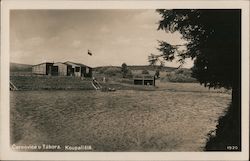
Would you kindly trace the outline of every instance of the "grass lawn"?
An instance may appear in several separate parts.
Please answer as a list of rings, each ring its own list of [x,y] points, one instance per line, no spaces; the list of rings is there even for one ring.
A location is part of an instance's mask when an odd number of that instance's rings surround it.
[[[157,90],[150,91],[130,90],[118,90],[115,92],[101,92],[92,90],[64,91],[60,90],[44,91],[11,91],[10,97],[11,105],[10,109],[11,133],[11,143],[18,145],[38,145],[42,144],[61,145],[91,145],[93,151],[202,151],[205,145],[208,133],[216,128],[218,118],[223,115],[231,100],[231,94],[214,90],[208,90],[195,83],[186,84],[180,83],[160,83]]]

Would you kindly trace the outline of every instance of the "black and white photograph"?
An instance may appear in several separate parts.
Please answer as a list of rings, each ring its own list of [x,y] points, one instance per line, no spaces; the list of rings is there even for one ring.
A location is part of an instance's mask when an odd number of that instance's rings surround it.
[[[227,152],[224,154],[239,153],[250,149],[244,142],[244,136],[249,135],[243,128],[248,127],[249,119],[245,117],[249,111],[249,103],[244,98],[248,92],[248,82],[242,83],[250,78],[243,71],[249,72],[248,64],[243,66],[245,55],[249,56],[249,51],[245,51],[242,47],[247,41],[243,40],[245,30],[243,26],[245,12],[239,7],[217,7],[213,8],[195,7],[181,8],[177,6],[172,8],[158,5],[157,7],[132,7],[124,8],[118,7],[66,8],[8,8],[8,56],[7,80],[8,94],[8,125],[7,141],[10,151],[20,154],[27,152],[75,152],[71,155],[101,152],[111,152],[115,154],[121,152],[162,152],[166,153],[171,152]]]

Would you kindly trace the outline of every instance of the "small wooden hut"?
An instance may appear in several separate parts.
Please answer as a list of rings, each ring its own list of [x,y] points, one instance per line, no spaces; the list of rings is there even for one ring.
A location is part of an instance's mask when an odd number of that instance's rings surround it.
[[[137,75],[133,77],[134,84],[137,85],[148,85],[155,86],[155,76],[154,76],[147,74],[140,74],[142,75]]]
[[[32,68],[32,73],[34,74],[45,75],[62,76],[66,76],[85,77],[92,77],[92,68],[82,64],[68,61],[63,63],[61,62],[53,63],[49,63],[47,62],[35,65]]]
[[[70,76],[71,74],[71,66],[63,63],[61,62],[56,62],[58,63],[54,63],[53,66],[56,66],[58,69],[58,76]]]
[[[92,68],[83,64],[79,63],[75,63],[81,67],[80,71],[81,69],[81,76],[84,77],[92,77]]]
[[[32,66],[32,72],[33,74],[44,75],[57,75],[58,71],[58,68],[52,65],[54,64],[49,62],[45,62],[43,63]]]

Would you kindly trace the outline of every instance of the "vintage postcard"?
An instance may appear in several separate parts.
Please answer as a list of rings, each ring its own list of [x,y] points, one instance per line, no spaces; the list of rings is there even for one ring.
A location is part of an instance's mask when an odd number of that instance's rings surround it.
[[[57,1],[21,1],[1,1],[1,139],[0,160],[7,160],[247,160],[249,156],[249,1],[243,1]]]

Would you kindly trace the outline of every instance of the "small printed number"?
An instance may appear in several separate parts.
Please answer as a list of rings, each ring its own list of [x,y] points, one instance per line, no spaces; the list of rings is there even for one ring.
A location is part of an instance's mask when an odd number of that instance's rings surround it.
[[[238,150],[238,146],[227,146],[227,150]]]

